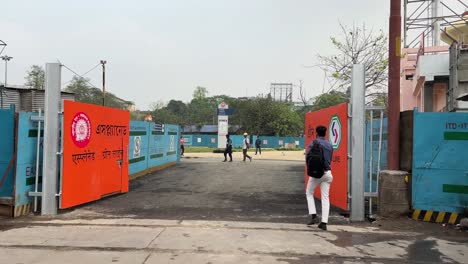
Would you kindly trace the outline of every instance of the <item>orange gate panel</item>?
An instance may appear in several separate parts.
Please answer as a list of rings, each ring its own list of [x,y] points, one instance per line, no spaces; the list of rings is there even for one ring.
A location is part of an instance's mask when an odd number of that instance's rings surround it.
[[[315,128],[320,125],[327,127],[327,137],[333,147],[332,169],[333,181],[330,188],[330,203],[334,206],[348,211],[348,126],[348,104],[344,103],[339,105],[334,106],[305,114],[305,143],[306,151],[311,141],[317,138],[316,137]],[[318,187],[314,194],[315,197],[320,198],[320,192]],[[305,187],[307,185],[309,178],[305,169]]]
[[[116,193],[128,192],[128,151],[130,115],[128,111],[112,108],[76,102],[70,101],[64,101],[63,136],[63,156],[61,209],[67,208],[99,199],[104,196]]]

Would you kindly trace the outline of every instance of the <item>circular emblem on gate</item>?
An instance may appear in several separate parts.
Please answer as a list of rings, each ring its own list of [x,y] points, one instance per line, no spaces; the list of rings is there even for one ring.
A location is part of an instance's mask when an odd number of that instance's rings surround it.
[[[333,149],[336,150],[338,149],[341,141],[342,135],[341,127],[341,123],[338,116],[336,115],[332,116],[332,117],[330,122],[328,132],[329,130],[328,136],[329,134],[329,141],[332,145]]]
[[[91,124],[89,118],[85,113],[81,112],[80,112],[76,114],[75,115],[72,121],[71,128],[71,133],[72,139],[75,145],[80,148],[83,148],[87,146],[90,140],[91,134]]]

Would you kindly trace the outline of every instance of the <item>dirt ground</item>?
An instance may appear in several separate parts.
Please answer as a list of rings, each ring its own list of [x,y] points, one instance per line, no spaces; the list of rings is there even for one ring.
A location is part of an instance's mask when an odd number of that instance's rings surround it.
[[[255,150],[249,150],[248,154],[253,157],[253,160],[286,160],[303,161],[305,158],[304,154],[304,150],[296,151],[265,151],[260,154],[255,155]],[[223,153],[186,153],[183,158],[218,158],[222,161],[224,158]],[[238,161],[243,159],[242,152],[233,152],[233,159]]]

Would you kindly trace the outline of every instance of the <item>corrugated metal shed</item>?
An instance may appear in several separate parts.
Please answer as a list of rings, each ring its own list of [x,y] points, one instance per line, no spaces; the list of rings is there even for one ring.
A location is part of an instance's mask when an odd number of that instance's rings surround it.
[[[4,89],[3,90],[3,108],[9,108],[11,104],[15,105],[16,112],[17,110],[18,112],[21,106],[20,96],[20,92],[15,89],[10,89],[6,88]]]
[[[33,100],[33,96],[32,93],[22,93],[21,96],[21,107],[20,111],[31,112],[32,110],[31,108]]]
[[[40,108],[42,111],[44,111],[45,99],[45,91],[43,90],[33,90],[30,92],[32,95],[32,102],[31,109],[30,111],[34,112],[38,112]]]
[[[30,112],[38,112],[40,108],[44,112],[45,98],[45,91],[43,90],[32,89],[20,88],[12,88],[8,87],[4,89],[4,108],[8,108],[10,104],[14,104],[17,112],[21,111]],[[62,105],[63,100],[70,100],[75,101],[75,97],[73,93],[61,92],[61,97],[60,108]]]

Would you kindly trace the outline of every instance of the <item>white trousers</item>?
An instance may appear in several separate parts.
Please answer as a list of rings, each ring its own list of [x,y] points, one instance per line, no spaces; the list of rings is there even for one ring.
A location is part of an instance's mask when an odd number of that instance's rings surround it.
[[[310,177],[307,185],[306,192],[309,214],[316,214],[316,209],[315,202],[313,194],[316,187],[320,184],[321,195],[322,213],[322,217],[321,222],[328,223],[329,211],[330,210],[329,191],[333,178],[331,171],[326,171],[324,175],[320,178],[316,178]]]

